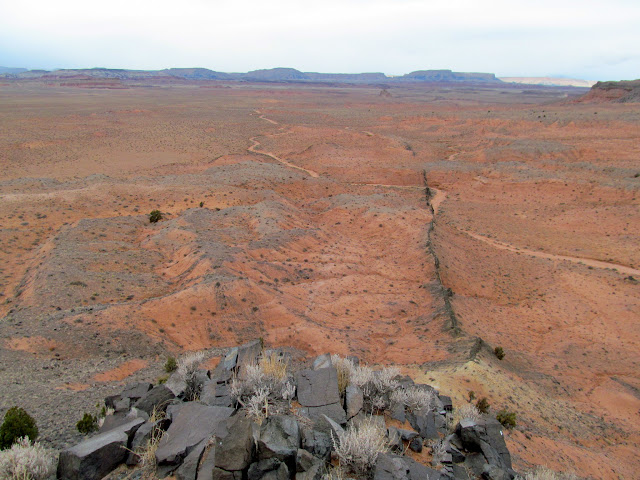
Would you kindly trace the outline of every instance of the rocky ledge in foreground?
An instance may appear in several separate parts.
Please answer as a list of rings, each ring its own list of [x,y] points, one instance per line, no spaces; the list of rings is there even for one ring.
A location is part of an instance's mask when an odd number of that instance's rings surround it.
[[[213,372],[197,368],[203,357],[195,354],[184,357],[166,383],[155,385],[144,383],[128,385],[121,394],[105,398],[106,416],[97,434],[60,453],[57,474],[62,479],[175,478],[181,480],[259,480],[318,480],[324,478],[372,478],[376,480],[461,479],[513,479],[515,475],[500,423],[467,408],[466,414],[453,413],[451,399],[427,385],[417,384],[391,367],[376,371],[359,364],[358,358],[321,355],[309,366],[293,372],[287,353],[275,350],[264,350],[258,340],[230,350]]]

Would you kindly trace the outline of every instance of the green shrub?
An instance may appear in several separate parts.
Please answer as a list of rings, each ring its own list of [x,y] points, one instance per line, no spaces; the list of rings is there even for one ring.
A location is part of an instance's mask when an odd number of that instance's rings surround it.
[[[495,347],[494,352],[495,356],[500,360],[502,360],[503,359],[505,355],[504,351],[502,347],[498,346],[499,347]]]
[[[507,411],[506,409],[502,409],[501,411],[497,413],[496,418],[504,427],[510,429],[516,427],[516,413]]]
[[[476,404],[476,407],[480,413],[488,413],[490,405],[486,397],[481,397]]]
[[[98,420],[96,416],[85,412],[83,418],[77,422],[76,427],[79,432],[83,434],[88,434],[98,430]]]
[[[177,368],[177,362],[175,358],[173,357],[168,357],[164,367],[165,372],[170,373],[174,372]]]
[[[162,219],[162,213],[158,210],[152,210],[149,215],[149,219],[150,223],[156,223],[160,220]]]
[[[469,402],[473,402],[471,401],[475,400],[476,396],[475,392],[471,390],[471,391],[468,392],[468,396]]]
[[[10,448],[20,437],[28,437],[32,442],[38,437],[38,429],[35,421],[24,409],[14,406],[6,412],[3,423],[0,427],[0,450]]]

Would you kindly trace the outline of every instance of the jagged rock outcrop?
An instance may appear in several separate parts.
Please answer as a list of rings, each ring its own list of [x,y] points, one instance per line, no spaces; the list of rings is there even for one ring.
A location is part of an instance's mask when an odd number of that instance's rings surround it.
[[[295,388],[276,389],[277,385],[288,385],[291,377],[270,380],[255,395],[261,395],[256,404],[253,397],[242,396],[241,389],[230,381],[242,382],[240,373],[249,365],[260,365],[261,359],[283,359],[273,351],[263,352],[260,342],[254,341],[231,350],[220,362],[203,390],[204,401],[176,397],[167,387],[144,384],[129,385],[119,394],[104,400],[114,406],[125,399],[134,405],[129,412],[118,412],[105,419],[106,430],[61,453],[57,476],[64,479],[100,479],[124,462],[136,469],[139,450],[147,445],[156,445],[155,458],[158,478],[171,475],[180,480],[263,480],[320,480],[330,468],[331,454],[349,432],[355,432],[364,425],[372,425],[388,446],[388,452],[381,451],[364,473],[377,480],[460,479],[479,477],[490,479],[512,479],[515,475],[500,423],[493,419],[461,420],[454,431],[448,430],[446,421],[452,410],[451,399],[427,385],[415,384],[411,378],[369,370],[372,379],[363,386],[351,382],[340,392],[338,381],[338,364],[334,365],[330,355],[319,356],[312,363],[312,368],[302,369],[295,374]],[[438,442],[438,454],[434,454],[431,467],[420,463],[403,454],[409,449],[421,453],[427,441]],[[278,395],[293,391],[300,407],[296,409],[289,404],[287,412],[278,411],[270,396],[279,391]],[[387,426],[383,412],[407,421],[413,429]],[[398,391],[410,392],[427,400],[418,408],[415,403],[402,401]],[[232,406],[209,405],[224,397]],[[156,407],[151,419],[146,412],[152,405]],[[217,395],[218,387],[225,387],[223,395]],[[159,419],[157,415],[165,409],[166,417]],[[239,399],[252,406],[244,409]],[[354,367],[357,359],[349,360]]]

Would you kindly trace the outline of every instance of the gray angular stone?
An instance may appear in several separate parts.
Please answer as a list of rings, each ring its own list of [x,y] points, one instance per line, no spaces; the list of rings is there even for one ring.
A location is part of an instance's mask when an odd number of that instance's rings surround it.
[[[421,453],[423,449],[423,440],[421,437],[417,436],[411,440],[409,444],[409,448],[413,451],[417,453]]]
[[[389,427],[387,430],[388,444],[391,449],[396,450],[402,451],[404,446],[400,435],[397,428],[393,427]]]
[[[465,455],[457,448],[452,445],[449,445],[447,451],[450,455],[451,454],[453,464],[454,463],[460,463],[464,462],[465,458]]]
[[[243,377],[247,365],[255,365],[262,350],[262,345],[260,340],[254,340],[238,347],[237,360],[236,368],[239,376]]]
[[[279,467],[275,470],[268,472],[263,475],[262,480],[289,480],[289,469],[285,463],[281,463]]]
[[[215,453],[216,457],[215,466],[228,471],[238,471],[246,469],[252,461],[254,447],[252,421],[242,414],[238,414],[226,420],[227,426],[228,434],[221,438],[216,438]]]
[[[224,437],[228,432],[225,420],[235,411],[231,408],[206,406],[195,402],[188,402],[178,413],[173,420],[170,427],[160,441],[156,453],[157,464],[165,464],[172,465],[179,464],[192,448],[202,441],[208,439],[213,435]]]
[[[203,440],[190,451],[178,469],[175,470],[174,475],[177,480],[196,480],[199,462],[208,441]]]
[[[336,437],[340,438],[345,433],[343,428],[328,416],[323,414],[323,418],[328,422],[331,429],[331,431]]]
[[[175,396],[171,390],[164,385],[159,385],[154,387],[150,390],[133,405],[137,409],[144,411],[150,416],[153,412],[154,408],[158,411],[164,412]]]
[[[211,480],[242,480],[242,472],[232,472],[228,471],[215,467],[211,473]]]
[[[329,434],[332,428],[330,424],[326,419],[326,417],[330,418],[339,425],[343,425],[346,424],[346,416],[343,408],[338,403],[317,407],[306,407],[299,410],[299,414],[313,420],[313,428],[322,431]]]
[[[419,433],[422,438],[429,439],[435,439],[439,438],[438,431],[436,424],[436,416],[440,415],[432,411],[425,413],[420,412],[418,413],[411,413],[408,415],[408,419],[412,427]]]
[[[510,454],[506,446],[503,434],[502,426],[496,419],[484,419],[476,422],[466,419],[462,419],[456,428],[456,433],[461,440],[463,447],[467,450],[473,452],[481,451],[489,465],[494,465],[506,470],[511,469],[512,467]]]
[[[123,412],[128,412],[131,406],[131,400],[132,399],[124,397],[114,401],[114,410],[116,413]]]
[[[443,395],[439,396],[441,402],[443,406],[443,410],[447,412],[451,412],[453,410],[453,406],[451,397]]]
[[[229,385],[222,383],[218,383],[214,380],[210,380],[203,385],[202,392],[200,396],[200,401],[207,405],[232,407],[232,402],[229,391]]]
[[[264,459],[257,462],[252,463],[249,468],[247,474],[247,480],[261,480],[267,473],[278,469],[282,463],[279,459],[275,458],[270,458],[268,459]]]
[[[302,448],[308,451],[315,456],[326,461],[330,458],[330,455],[333,444],[330,435],[327,433],[319,431],[307,427],[301,429]]]
[[[79,444],[64,450],[60,454],[57,472],[57,478],[65,480],[98,480],[102,478],[126,460],[128,453],[126,449],[128,441],[127,433],[118,429],[96,435],[84,441]]]
[[[144,447],[154,434],[159,435],[161,430],[162,431],[167,429],[170,423],[168,420],[165,419],[154,422],[150,422],[148,421],[141,425],[136,431],[130,443],[130,450],[126,463],[129,465],[136,465],[140,459],[134,452]]]
[[[220,364],[221,364],[224,370],[231,371],[235,368],[237,364],[238,354],[238,347],[232,347],[223,359]]]
[[[452,472],[452,476],[453,476],[455,480],[471,480],[467,471],[463,466],[454,464],[451,467]]]
[[[151,383],[145,382],[140,383],[131,383],[126,385],[122,393],[120,394],[121,398],[128,398],[133,403],[143,397],[153,386]]]
[[[124,432],[128,438],[132,438],[138,428],[145,423],[145,420],[141,418],[125,416],[121,417],[113,415],[107,416],[99,432],[102,433],[116,429]]]
[[[403,404],[397,403],[392,403],[390,407],[390,414],[391,418],[402,423],[406,422],[405,407]]]
[[[348,420],[354,417],[362,411],[363,406],[364,402],[364,398],[362,390],[360,387],[353,385],[348,385],[345,392],[345,396],[346,416]]]
[[[327,405],[340,403],[340,396],[338,388],[337,370],[333,367],[316,370],[303,370],[298,372],[296,376],[297,392],[298,402],[305,407],[318,407]]]
[[[213,480],[213,473],[215,466],[215,443],[207,442],[207,445],[202,453],[197,475],[197,480]]]
[[[409,430],[403,429],[398,429],[398,431],[403,441],[410,441],[417,437],[419,435],[417,432]]]
[[[300,431],[297,421],[293,417],[281,415],[277,415],[268,418],[263,422],[260,428],[260,436],[258,442],[258,457],[260,460],[274,458],[287,462],[294,467],[296,454],[301,442]]]
[[[407,457],[402,457],[388,453],[386,454],[380,454],[376,463],[374,476],[374,480],[440,480],[446,478],[442,473],[429,468]]]
[[[468,471],[472,473],[474,477],[480,477],[484,471],[484,467],[487,463],[485,458],[483,454],[479,452],[474,452],[467,454],[465,460],[462,464]]]
[[[317,370],[325,368],[328,368],[333,366],[331,358],[331,355],[327,353],[319,356],[314,360],[312,366],[312,370]]]
[[[303,472],[307,471],[312,468],[312,466],[316,463],[317,459],[311,453],[306,450],[302,449],[298,449],[296,456],[296,472]]]
[[[175,397],[182,397],[187,389],[187,384],[182,375],[177,371],[173,372],[169,378],[164,384],[165,387],[169,389],[173,393]]]
[[[295,476],[295,480],[323,480],[324,463],[323,461],[314,457],[315,460],[312,466],[307,470],[303,472],[298,472]]]
[[[499,467],[495,465],[485,464],[483,468],[482,478],[486,480],[512,480],[515,476],[512,471],[505,469]]]

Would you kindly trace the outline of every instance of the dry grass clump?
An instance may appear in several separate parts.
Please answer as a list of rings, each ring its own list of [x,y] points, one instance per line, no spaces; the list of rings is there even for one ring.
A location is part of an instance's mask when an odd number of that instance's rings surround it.
[[[281,413],[287,410],[295,394],[295,386],[290,380],[287,360],[276,354],[261,357],[257,365],[247,365],[242,378],[234,376],[230,385],[230,393],[232,398],[246,409],[249,416],[259,423],[272,414]]]
[[[32,443],[28,437],[21,437],[8,449],[0,452],[0,478],[4,480],[44,480],[55,476],[56,471],[57,459],[54,452],[43,447],[37,442]]]
[[[573,473],[559,473],[552,470],[544,466],[537,466],[534,470],[526,473],[522,476],[517,476],[515,480],[576,480],[579,478]]]
[[[413,386],[405,389],[399,389],[392,392],[391,397],[392,403],[396,403],[408,407],[411,411],[416,412],[427,409],[430,409],[435,403],[435,395],[432,391]]]
[[[352,425],[339,435],[337,440],[332,434],[333,445],[341,466],[347,467],[358,474],[365,474],[371,471],[375,464],[379,454],[387,451],[387,442],[385,430],[371,418],[362,422]]]
[[[441,464],[444,458],[447,453],[447,448],[445,442],[441,439],[434,439],[429,442],[429,446],[431,450],[432,458],[432,465]]]
[[[165,432],[157,426],[152,431],[149,439],[145,444],[138,447],[133,452],[138,458],[138,466],[142,471],[144,473],[148,475],[155,473],[156,467],[156,453],[159,443]],[[155,406],[148,421],[154,423],[165,418],[166,413],[161,410],[157,410]]]
[[[355,365],[350,359],[344,358],[334,353],[331,357],[332,363],[337,370],[338,384],[339,390],[341,395],[345,395],[346,387],[349,386],[351,373],[355,367]]]
[[[362,389],[365,400],[370,404],[373,409],[382,409],[388,406],[390,395],[399,387],[399,383],[395,379],[399,374],[399,370],[394,367],[386,367],[381,370],[376,371],[367,365],[356,366],[354,362],[350,360],[334,354],[332,357],[332,363],[336,367],[338,374],[338,385],[342,395],[348,385],[353,385]]]
[[[205,355],[203,351],[200,351],[187,354],[178,360],[176,372],[179,377],[186,383],[187,387],[185,393],[185,398],[188,400],[195,400],[199,397],[201,386],[198,380],[197,374],[200,365],[204,359]]]
[[[453,420],[453,424],[456,425],[460,422],[460,420],[466,419],[474,421],[480,420],[481,414],[479,410],[472,404],[465,404],[459,408],[455,409]]]
[[[272,352],[270,355],[261,357],[259,362],[259,366],[262,374],[274,380],[281,381],[286,380],[287,374],[288,364],[284,358]]]

